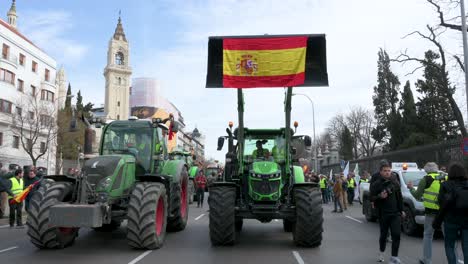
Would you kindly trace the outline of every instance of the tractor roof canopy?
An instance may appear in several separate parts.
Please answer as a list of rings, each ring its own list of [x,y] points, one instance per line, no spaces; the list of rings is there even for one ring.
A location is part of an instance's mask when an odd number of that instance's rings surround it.
[[[208,69],[206,83],[206,88],[244,88],[269,87],[328,86],[328,80],[326,56],[326,40],[324,34],[306,35],[274,35],[252,36],[217,36],[209,37],[208,48]]]

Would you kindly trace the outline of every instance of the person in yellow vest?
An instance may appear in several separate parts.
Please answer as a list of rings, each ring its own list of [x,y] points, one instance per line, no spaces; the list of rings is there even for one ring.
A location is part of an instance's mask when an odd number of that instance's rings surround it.
[[[348,176],[347,186],[348,198],[348,203],[351,207],[353,204],[355,193],[355,188],[356,186],[355,177],[354,173],[349,173]]]
[[[22,217],[22,215],[23,203],[15,203],[11,204],[10,201],[12,199],[23,191],[24,187],[23,178],[23,170],[18,168],[15,172],[15,176],[9,179],[10,183],[10,189],[13,196],[11,195],[8,196],[10,206],[9,209],[10,210],[9,215],[9,220],[10,228],[13,228],[14,226],[16,216],[16,220],[17,228],[23,228]]]
[[[324,204],[328,204],[328,185],[327,178],[323,175],[322,174],[320,178],[319,185],[321,190],[322,196],[322,201]]]
[[[408,184],[408,188],[414,197],[418,200],[422,198],[425,209],[425,221],[424,225],[423,248],[423,257],[421,258],[419,263],[424,264],[432,264],[432,244],[434,232],[432,225],[435,217],[439,211],[438,198],[441,182],[445,181],[445,176],[440,175],[438,165],[433,162],[428,162],[424,167],[424,169],[427,174],[424,178],[420,180],[417,190],[415,191],[411,182]]]

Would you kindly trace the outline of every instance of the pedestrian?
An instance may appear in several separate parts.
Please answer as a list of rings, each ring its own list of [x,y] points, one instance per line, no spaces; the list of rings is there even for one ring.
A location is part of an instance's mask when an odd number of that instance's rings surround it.
[[[23,170],[19,167],[15,172],[15,176],[10,179],[11,185],[11,194],[8,196],[9,200],[9,211],[10,209],[9,216],[9,220],[10,228],[14,228],[15,218],[16,218],[17,229],[18,228],[23,228],[22,217],[23,202],[19,203],[13,202],[11,201],[14,197],[15,196],[22,192],[24,188],[23,175]]]
[[[458,235],[461,236],[464,263],[468,263],[468,179],[465,168],[461,164],[455,163],[449,167],[448,180],[442,183],[438,197],[438,202],[440,206],[439,211],[434,220],[433,225],[433,229],[439,229],[443,223],[445,250],[448,264],[455,264],[462,261],[457,261],[455,246]]]
[[[328,185],[326,177],[323,175],[321,175],[319,185],[321,190],[322,198],[322,202],[323,204],[327,204],[328,202],[328,192],[327,185]]]
[[[391,172],[390,164],[382,164],[380,168],[380,177],[371,184],[370,189],[371,201],[373,201],[378,213],[380,229],[379,245],[380,249],[378,256],[378,262],[384,262],[384,253],[386,248],[387,236],[389,229],[391,234],[392,240],[391,257],[388,263],[393,263],[395,264],[400,263],[398,256],[401,232],[401,218],[406,216],[403,210],[403,200],[400,186],[396,177]]]
[[[40,177],[36,175],[37,171],[36,167],[32,166],[30,166],[28,170],[27,175],[24,180],[24,189],[25,189],[32,184],[40,180]],[[37,186],[30,191],[26,197],[25,202],[25,208],[28,213],[29,210],[29,203],[32,196],[37,189]]]
[[[362,176],[359,180],[358,191],[360,195],[360,188],[362,183],[368,183],[369,181],[369,172],[365,171],[364,172]],[[360,197],[359,202],[362,206],[362,201],[360,200],[362,200]]]
[[[342,186],[342,194],[341,196],[343,209],[346,210],[347,210],[348,196],[347,191],[348,187],[348,183],[344,175],[344,173],[341,173],[340,178],[341,178]]]
[[[343,194],[341,177],[340,176],[336,176],[335,181],[333,188],[334,198],[334,210],[331,212],[337,213],[335,212],[341,213],[343,212],[342,197]],[[339,205],[340,210],[338,212],[337,208]]]
[[[6,208],[8,201],[8,195],[14,195],[11,193],[9,181],[3,178],[3,177],[7,172],[8,171],[4,168],[2,163],[0,163],[0,219],[6,217]]]
[[[418,200],[423,199],[425,217],[423,241],[423,257],[419,261],[420,264],[432,264],[432,243],[434,234],[434,230],[432,224],[436,215],[439,213],[439,207],[437,199],[438,198],[441,182],[445,180],[444,176],[439,174],[439,169],[437,164],[433,162],[429,162],[423,167],[427,175],[421,179],[416,190],[414,190],[412,181],[408,183],[408,188],[414,197]]]
[[[205,176],[203,174],[203,170],[200,170],[198,175],[195,179],[196,190],[197,200],[197,208],[201,206],[202,209],[203,207],[204,197],[205,187],[206,189],[207,180]],[[216,176],[215,172],[213,172],[211,177],[215,177]]]
[[[348,176],[348,180],[347,189],[348,200],[347,200],[349,205],[352,206],[353,204],[355,193],[356,182],[355,181],[355,177],[354,173],[350,173]]]

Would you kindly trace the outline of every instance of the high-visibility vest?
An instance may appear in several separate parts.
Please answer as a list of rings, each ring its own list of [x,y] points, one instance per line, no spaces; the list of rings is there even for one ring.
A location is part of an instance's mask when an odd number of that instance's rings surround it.
[[[326,179],[324,178],[320,180],[320,187],[321,189],[325,189],[326,187]]]
[[[427,175],[431,177],[434,179],[430,186],[426,189],[424,190],[423,197],[423,203],[425,208],[433,209],[435,210],[439,210],[439,206],[437,201],[439,192],[440,190],[441,183],[440,179],[438,179],[439,174],[437,173],[430,173]]]
[[[354,184],[355,182],[353,178],[351,178],[348,182],[348,188],[355,188]]]
[[[368,181],[368,179],[360,179],[360,183],[365,182],[367,183]]]
[[[24,185],[23,179],[19,179],[19,181],[16,177],[12,177],[11,179],[10,177],[11,187],[11,192],[12,192],[14,196],[8,196],[8,199],[10,199],[19,194],[23,191]]]

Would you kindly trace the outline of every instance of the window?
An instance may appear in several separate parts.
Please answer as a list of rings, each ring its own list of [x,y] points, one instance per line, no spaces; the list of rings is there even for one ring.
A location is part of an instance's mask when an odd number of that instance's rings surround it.
[[[53,121],[52,117],[47,115],[41,115],[40,118],[40,124],[45,127],[47,127],[51,126],[51,125]]]
[[[27,140],[26,138],[26,145],[29,150],[32,150],[33,144],[32,145],[32,140],[28,138]]]
[[[120,115],[117,115],[117,120],[120,120]]]
[[[46,82],[49,82],[50,78],[50,71],[47,69],[45,69],[45,74],[44,78]]]
[[[36,87],[32,85],[31,86],[31,94],[34,98],[36,95]]]
[[[117,104],[118,107],[120,107],[120,101],[118,101]]]
[[[50,91],[46,90],[41,90],[41,100],[50,101],[50,102],[54,102],[54,93]]]
[[[19,149],[19,137],[17,136],[13,136],[13,148]]]
[[[19,58],[19,64],[22,66],[26,65],[25,64],[25,59],[26,61],[25,55],[24,55],[20,53]]]
[[[18,107],[16,107],[16,113],[18,116],[22,116],[22,108]]]
[[[46,151],[46,146],[45,142],[41,142],[40,145],[40,151],[41,153],[45,153]]]
[[[0,146],[4,145],[3,144],[3,132],[0,132]]]
[[[3,43],[2,54],[2,58],[4,59],[8,59],[9,57],[10,47],[8,45],[4,44]]]
[[[28,114],[30,119],[34,119],[35,117],[35,115],[33,111],[29,111],[29,113]]]
[[[32,62],[32,72],[37,72],[38,65],[37,62],[33,61]]]
[[[115,64],[118,65],[124,65],[124,56],[122,52],[117,52],[115,56]]]
[[[3,69],[0,68],[0,81],[2,81],[13,84],[14,86],[15,82],[15,74],[7,70]]]
[[[8,101],[0,99],[0,112],[11,114],[12,112],[12,103]]]
[[[18,86],[17,84],[18,91],[23,92],[24,92],[24,81],[20,79],[18,79]]]

